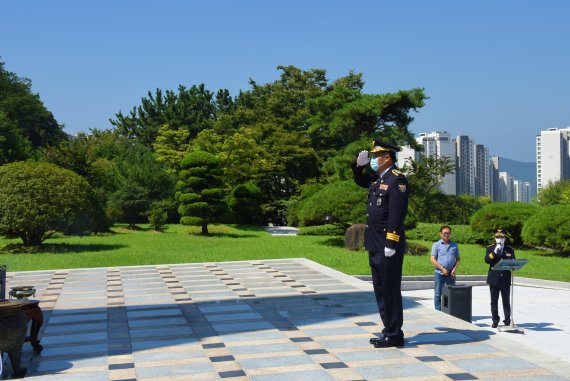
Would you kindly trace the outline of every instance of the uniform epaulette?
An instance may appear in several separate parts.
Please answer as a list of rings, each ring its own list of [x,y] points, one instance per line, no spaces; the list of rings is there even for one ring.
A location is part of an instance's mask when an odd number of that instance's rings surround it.
[[[397,176],[401,176],[405,175],[403,173],[396,169],[392,169],[392,173],[396,175]]]

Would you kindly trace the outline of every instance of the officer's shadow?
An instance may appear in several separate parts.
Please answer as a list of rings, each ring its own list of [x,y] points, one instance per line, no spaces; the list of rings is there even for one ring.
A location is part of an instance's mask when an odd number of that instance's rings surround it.
[[[485,341],[489,339],[491,335],[497,334],[494,331],[480,330],[460,329],[441,326],[439,327],[434,327],[436,332],[431,332],[421,333],[406,338],[406,345],[410,347],[429,344],[440,345],[453,345]]]
[[[562,329],[554,327],[554,324],[549,322],[531,322],[519,323],[515,322],[517,328],[521,328],[526,330],[547,332],[552,331],[552,332],[557,331],[562,331]],[[487,316],[473,316],[473,320],[474,324],[480,327],[485,328],[490,327],[490,324],[486,323],[478,322],[481,321],[491,321],[491,315]]]

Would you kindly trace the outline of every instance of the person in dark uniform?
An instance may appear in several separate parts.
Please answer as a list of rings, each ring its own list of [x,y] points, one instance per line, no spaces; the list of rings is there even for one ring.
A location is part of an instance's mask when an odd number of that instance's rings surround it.
[[[383,326],[382,336],[371,338],[369,342],[377,348],[404,346],[404,335],[402,330],[403,320],[403,308],[401,292],[401,282],[404,251],[406,243],[404,228],[404,221],[407,212],[409,191],[406,177],[395,168],[397,147],[374,139],[373,147],[370,153],[371,161],[367,150],[359,153],[357,163],[352,165],[353,174],[355,183],[368,189],[367,220],[365,235],[365,247],[369,254],[369,262],[371,269],[374,292]],[[371,174],[367,168],[370,163]]]
[[[497,329],[500,319],[498,308],[499,293],[501,296],[504,314],[504,325],[510,325],[511,310],[510,301],[511,271],[507,270],[492,270],[492,267],[496,265],[501,259],[515,259],[514,249],[512,247],[505,245],[506,237],[505,233],[500,229],[495,232],[495,244],[487,247],[485,258],[485,262],[490,265],[488,270],[487,283],[490,289],[491,308],[492,320],[492,327]]]

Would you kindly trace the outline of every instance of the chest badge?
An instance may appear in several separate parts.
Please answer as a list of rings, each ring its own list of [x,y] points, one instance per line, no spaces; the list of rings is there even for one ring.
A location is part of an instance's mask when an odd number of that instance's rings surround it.
[[[382,200],[379,196],[377,199],[377,206],[381,206],[382,202]]]

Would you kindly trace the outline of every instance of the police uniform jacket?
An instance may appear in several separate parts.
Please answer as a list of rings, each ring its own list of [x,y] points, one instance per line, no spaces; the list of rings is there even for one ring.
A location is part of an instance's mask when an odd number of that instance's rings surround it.
[[[485,262],[490,265],[488,270],[487,283],[492,286],[500,287],[509,286],[511,285],[511,270],[492,270],[492,267],[496,265],[501,259],[515,259],[514,249],[512,247],[505,245],[503,248],[502,253],[498,254],[494,252],[496,245],[491,245],[486,248]]]
[[[404,221],[407,211],[409,189],[405,175],[393,167],[388,170],[381,178],[378,174],[367,174],[366,166],[358,167],[354,163],[352,167],[355,183],[360,186],[368,188],[367,219],[365,234],[365,249],[372,252],[383,252],[385,247],[395,249],[401,253],[405,247]]]

